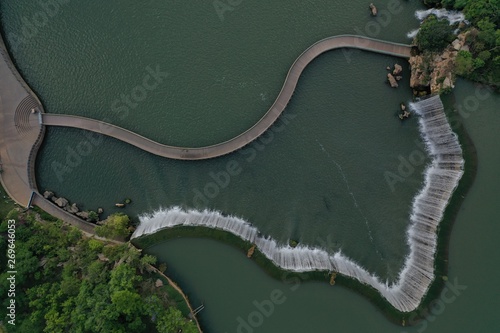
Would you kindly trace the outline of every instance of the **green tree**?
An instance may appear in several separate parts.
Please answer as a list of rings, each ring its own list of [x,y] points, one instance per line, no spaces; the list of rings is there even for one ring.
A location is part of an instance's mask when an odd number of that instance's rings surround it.
[[[435,15],[430,15],[422,24],[418,33],[416,37],[416,43],[420,50],[423,50],[439,52],[443,50],[454,38],[453,32],[453,28],[449,24],[447,20],[445,19],[438,20]]]
[[[458,75],[466,76],[470,74],[471,74],[474,69],[474,64],[472,55],[469,51],[465,51],[463,50],[458,52],[455,63],[456,63],[456,70],[455,70]]]
[[[97,221],[99,218],[98,214],[94,211],[89,211],[88,214],[88,220],[91,221]]]
[[[139,316],[143,314],[144,310],[143,303],[141,297],[138,293],[128,290],[121,290],[114,292],[111,296],[111,301],[115,306],[117,311],[128,316]]]
[[[130,220],[128,216],[122,213],[118,213],[109,216],[104,222],[104,224],[95,228],[96,234],[99,236],[108,238],[123,237],[127,237],[130,233],[128,228],[130,224]]]

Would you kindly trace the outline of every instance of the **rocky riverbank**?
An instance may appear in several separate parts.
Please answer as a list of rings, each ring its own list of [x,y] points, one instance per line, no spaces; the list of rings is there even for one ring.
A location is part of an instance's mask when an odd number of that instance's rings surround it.
[[[466,44],[467,33],[460,33],[457,38],[440,53],[429,52],[425,51],[419,54],[410,57],[409,62],[411,71],[410,82],[410,86],[414,91],[414,95],[433,94],[437,94],[451,90],[454,86],[456,78],[455,72],[456,60],[459,51],[468,51],[468,47]]]
[[[44,198],[53,202],[54,204],[68,212],[75,215],[84,220],[88,222],[99,222],[99,214],[103,213],[103,208],[97,208],[97,212],[93,211],[81,211],[78,207],[76,203],[70,204],[68,200],[62,197],[57,197],[54,192],[50,191],[46,191],[42,194]]]

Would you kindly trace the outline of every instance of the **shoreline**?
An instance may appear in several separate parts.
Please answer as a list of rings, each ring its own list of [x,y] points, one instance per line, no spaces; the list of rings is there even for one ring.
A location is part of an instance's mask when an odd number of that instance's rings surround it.
[[[35,144],[31,147],[30,154],[28,159],[28,179],[30,175],[30,169],[34,169],[34,162],[35,158],[32,159],[33,153],[32,153],[34,148],[35,150],[34,156],[36,157],[36,148],[35,148],[38,142],[42,142],[39,140],[39,136],[38,135],[36,142],[35,140]],[[36,182],[31,182],[31,178],[29,186],[30,184],[31,189],[36,191]],[[452,199],[448,204],[449,205],[447,206],[451,206],[453,201],[453,196]],[[444,218],[443,220],[440,224],[440,233],[444,220]],[[4,186],[7,192],[8,190],[8,186]],[[460,205],[459,203],[457,207],[457,213],[458,211],[458,207],[459,209]],[[458,192],[459,188],[457,187],[455,191],[456,192]],[[449,210],[449,208],[447,207],[445,212]],[[2,180],[2,185],[6,185],[4,184],[3,183],[3,178]],[[430,291],[430,287],[428,291],[427,293],[431,292]],[[29,162],[31,159],[32,161],[31,163]],[[457,194],[458,193],[453,194],[456,196]],[[343,278],[339,278],[340,281]],[[434,279],[435,282],[438,279]],[[450,236],[448,236],[448,241]],[[43,128],[43,124],[41,127]],[[9,192],[9,196],[11,196],[10,194]],[[460,184],[462,181],[459,184],[460,187]],[[43,134],[42,137],[43,139]],[[473,178],[472,181],[473,183]],[[34,185],[34,190],[33,188]]]
[[[305,49],[296,59],[290,67],[280,91],[270,108],[266,112],[253,126],[236,136],[226,141],[203,147],[182,147],[165,145],[121,127],[101,121],[85,117],[50,113],[41,115],[41,123],[45,126],[51,126],[66,127],[82,129],[112,137],[132,145],[157,156],[181,160],[202,160],[219,157],[236,151],[251,143],[265,133],[275,123],[285,110],[295,91],[302,73],[309,64],[322,54],[336,49],[347,48],[356,49],[408,59],[412,55],[413,46],[404,44],[355,35],[335,35],[317,41]]]
[[[460,121],[460,125],[452,130],[458,134],[465,161],[464,173],[444,211],[443,217],[437,229],[436,234],[437,239],[434,257],[434,277],[420,303],[415,309],[409,312],[403,312],[398,310],[393,306],[374,288],[346,275],[338,274],[336,280],[337,284],[348,288],[364,296],[372,303],[392,322],[399,325],[414,325],[428,313],[429,305],[440,296],[441,292],[446,285],[446,281],[442,277],[447,275],[448,270],[449,242],[453,225],[466,194],[473,184],[477,170],[477,156],[474,144]],[[177,226],[163,229],[153,234],[145,235],[138,238],[131,239],[131,242],[145,250],[152,245],[175,238],[185,237],[194,238],[206,238],[218,240],[241,250],[244,254],[252,246],[251,242],[246,241],[231,233],[218,229],[214,229],[201,226]],[[285,275],[295,275],[309,279],[328,282],[332,271],[322,270],[317,270],[309,272],[291,272],[278,267],[257,248],[252,259],[269,275],[277,279]],[[448,120],[451,111],[447,111],[446,115]]]

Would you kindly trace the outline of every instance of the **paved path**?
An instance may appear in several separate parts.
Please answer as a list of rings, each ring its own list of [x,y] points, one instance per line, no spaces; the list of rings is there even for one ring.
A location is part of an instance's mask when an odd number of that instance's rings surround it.
[[[41,196],[38,191],[35,176],[35,167],[36,155],[44,137],[45,125],[73,127],[104,134],[121,140],[156,155],[169,158],[187,160],[195,160],[212,158],[224,155],[239,149],[256,139],[268,129],[279,117],[292,97],[301,74],[307,65],[322,53],[339,48],[353,48],[406,58],[410,58],[411,46],[383,41],[359,36],[344,35],[326,38],[312,45],[301,54],[292,65],[287,75],[283,86],[273,105],[257,123],[245,132],[225,142],[210,146],[198,148],[176,147],[161,144],[122,128],[96,120],[75,116],[44,113],[41,103],[16,70],[7,52],[0,35],[0,164],[1,170],[0,179],[5,190],[20,205],[27,206],[32,196],[32,202],[51,214],[87,232],[93,233],[94,226],[63,210]]]
[[[35,167],[36,155],[43,140],[45,127],[40,124],[39,114],[43,113],[43,107],[37,97],[21,77],[13,63],[0,36],[0,159],[1,167],[0,180],[4,189],[14,201],[23,207],[27,206],[34,191],[32,205],[36,205],[56,217],[77,227],[86,232],[94,233],[94,224],[86,222],[75,216],[61,209],[44,198],[38,192],[35,176]],[[32,113],[33,108],[38,112]]]
[[[315,43],[302,53],[291,66],[280,93],[271,107],[257,123],[245,132],[227,141],[213,145],[199,148],[179,147],[164,145],[117,126],[93,119],[69,115],[51,114],[43,114],[43,125],[60,126],[78,128],[107,135],[128,143],[158,156],[182,160],[197,160],[218,157],[235,151],[250,143],[264,133],[267,129],[271,127],[285,109],[295,90],[300,76],[307,65],[322,53],[339,48],[353,48],[405,58],[410,58],[411,46],[351,35],[341,35],[327,38]]]
[[[38,115],[31,112],[33,107],[43,112],[41,104],[37,98],[20,76],[9,57],[2,39],[0,37],[0,161],[2,171],[0,175],[2,185],[12,199],[21,205],[26,206],[29,201],[32,191],[37,189],[34,174],[34,159],[38,146],[43,139],[43,126],[39,124]]]

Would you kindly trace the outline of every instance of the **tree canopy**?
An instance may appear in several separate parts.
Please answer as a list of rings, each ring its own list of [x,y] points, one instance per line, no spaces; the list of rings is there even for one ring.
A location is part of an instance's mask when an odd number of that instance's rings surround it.
[[[422,50],[435,51],[441,51],[454,39],[453,30],[452,25],[451,27],[446,19],[439,19],[434,15],[429,15],[422,24],[418,33],[416,37],[417,46]]]
[[[424,0],[425,4],[432,7],[444,7],[449,9],[462,10],[468,22],[463,29],[467,31],[467,37],[466,41],[470,51],[463,50],[457,55],[456,66],[456,73],[467,78],[492,85],[498,87],[500,86],[500,0]],[[438,36],[442,36],[442,32],[433,29],[438,27],[433,18],[431,23],[426,21],[422,24],[421,31],[417,37],[417,43],[421,49],[433,51],[440,49],[433,46],[441,46]]]
[[[135,248],[126,244],[116,245],[106,244],[99,240],[83,237],[80,231],[59,221],[42,223],[37,222],[33,215],[16,213],[16,251],[16,290],[16,326],[8,325],[9,332],[38,333],[89,332],[96,333],[163,332],[197,332],[197,327],[193,322],[186,318],[185,304],[179,302],[179,294],[173,294],[166,281],[164,287],[156,287],[155,282],[160,276],[147,270],[148,266],[156,262],[156,258],[150,255],[143,255]],[[7,254],[7,224],[5,219],[0,225],[0,251]],[[1,273],[0,278],[0,294],[7,295],[8,284],[6,273]],[[7,303],[10,299],[6,298],[1,301],[0,315],[5,323]],[[125,217],[120,215],[117,220],[126,221]]]

